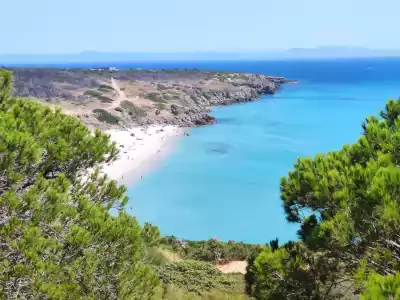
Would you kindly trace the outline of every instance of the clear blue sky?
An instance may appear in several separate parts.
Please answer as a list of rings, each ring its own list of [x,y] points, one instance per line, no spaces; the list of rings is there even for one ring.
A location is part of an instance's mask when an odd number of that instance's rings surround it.
[[[400,48],[399,29],[400,0],[227,0],[43,0],[2,0],[0,6],[3,26],[8,25],[9,29],[2,33],[0,53],[16,54],[21,53],[31,54],[68,53],[78,53],[84,51],[121,52],[144,52],[223,51],[260,51],[279,49],[325,46],[359,46],[386,49]]]

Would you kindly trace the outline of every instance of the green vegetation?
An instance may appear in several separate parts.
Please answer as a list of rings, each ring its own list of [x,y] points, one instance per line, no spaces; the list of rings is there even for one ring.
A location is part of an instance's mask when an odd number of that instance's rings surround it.
[[[109,91],[114,91],[114,88],[110,86],[105,84],[101,84],[99,87],[99,89],[101,89]]]
[[[155,103],[155,107],[160,110],[162,110],[166,109],[166,105],[164,103],[158,102],[159,103]]]
[[[102,95],[102,93],[98,91],[90,90],[88,90],[84,92],[84,95],[87,95],[96,98],[105,103],[112,103],[113,101],[114,100],[106,96]]]
[[[99,92],[94,90],[86,90],[84,93],[84,95],[95,97],[101,96],[103,94]]]
[[[10,96],[12,77],[8,71],[0,71],[0,299],[137,299],[141,300],[182,299],[246,299],[243,290],[251,297],[262,300],[309,300],[360,299],[369,300],[400,299],[400,101],[390,100],[379,117],[368,117],[362,127],[363,133],[356,143],[344,146],[341,150],[309,158],[300,158],[286,177],[281,179],[281,196],[288,221],[300,224],[298,241],[279,245],[277,239],[264,246],[232,242],[179,240],[174,237],[160,237],[159,229],[147,223],[142,226],[124,211],[127,201],[126,188],[100,174],[99,163],[114,161],[119,151],[99,129],[92,134],[78,119],[65,115],[59,110],[54,111],[35,102]],[[247,275],[224,274],[216,269],[215,264],[244,259],[248,260]],[[95,109],[98,120],[117,125],[119,118],[102,109]],[[132,102],[124,101],[120,107],[139,117],[142,112]],[[176,252],[181,260],[175,261],[166,255],[166,251]],[[88,176],[82,176],[87,169],[95,170]],[[89,96],[99,97],[100,95],[87,90]]]
[[[112,103],[114,100],[106,96],[101,95],[101,96],[96,97],[102,102],[107,103]]]
[[[147,115],[146,111],[138,107],[130,101],[125,100],[121,102],[121,107],[127,110],[130,115],[138,117],[144,117]]]
[[[261,245],[246,244],[242,242],[236,242],[232,241],[228,242],[221,242],[214,239],[211,239],[207,241],[194,241],[180,240],[173,236],[165,237],[161,240],[161,244],[185,259],[195,260],[218,263],[224,263],[232,261],[246,260],[250,256],[259,253],[262,249]]]
[[[241,286],[243,279],[241,278],[239,282],[235,281],[233,277],[222,273],[212,264],[205,262],[185,260],[187,261],[183,261],[170,263],[163,266],[155,267],[156,273],[165,284],[171,284],[186,291],[201,295],[202,293],[209,292],[215,289],[222,291],[233,292],[240,292],[242,287]]]
[[[77,119],[28,100],[9,97],[11,74],[5,71],[0,71],[1,82],[8,82],[1,88],[0,121],[1,172],[0,195],[0,299],[150,299],[160,287],[159,280],[149,267],[140,262],[145,243],[142,239],[142,230],[135,218],[125,214],[124,208],[127,201],[125,187],[118,187],[115,181],[110,181],[96,171],[87,178],[79,176],[85,169],[97,167],[102,161],[111,161],[118,155],[115,145],[111,144],[107,135],[98,130],[93,134]],[[119,214],[110,215],[110,208],[118,209]]]
[[[344,146],[340,151],[329,152],[325,155],[318,155],[314,158],[300,158],[289,175],[281,179],[281,195],[288,220],[302,225],[298,233],[301,241],[284,245],[280,248],[266,247],[249,268],[255,276],[249,276],[251,286],[248,290],[258,299],[348,299],[349,295],[361,293],[363,299],[399,299],[400,295],[400,226],[400,171],[399,167],[400,163],[400,101],[390,100],[380,114],[381,118],[369,117],[362,126],[363,134],[356,143]]]
[[[155,102],[159,102],[166,103],[165,99],[163,97],[160,93],[154,92],[149,93],[145,94],[144,98]]]
[[[117,125],[120,120],[120,118],[103,109],[94,109],[93,112],[94,113],[96,114],[96,117],[99,121],[107,123],[113,125]]]

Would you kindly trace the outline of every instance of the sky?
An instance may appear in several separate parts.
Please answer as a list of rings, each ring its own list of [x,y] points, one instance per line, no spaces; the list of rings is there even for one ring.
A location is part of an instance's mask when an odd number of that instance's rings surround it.
[[[258,52],[294,48],[310,48],[322,46],[357,46],[378,49],[400,49],[400,40],[398,36],[400,25],[398,14],[400,7],[400,0],[222,0],[35,0],[0,0],[2,28],[9,26],[9,30],[1,30],[0,54],[70,54],[88,51],[111,52],[190,52],[197,51]]]

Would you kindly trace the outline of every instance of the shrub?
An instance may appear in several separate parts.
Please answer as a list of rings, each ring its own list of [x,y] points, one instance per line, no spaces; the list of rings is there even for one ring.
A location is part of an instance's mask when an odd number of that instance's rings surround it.
[[[157,103],[156,102],[155,107],[160,110],[164,110],[166,107],[167,106],[163,103]]]
[[[167,100],[172,100],[173,99],[172,95],[168,94],[163,94],[162,96],[164,100],[169,101]]]
[[[164,237],[161,242],[162,244],[167,245],[171,248],[171,250],[177,253],[182,257],[188,259],[211,262],[225,263],[238,260],[244,260],[253,255],[258,254],[263,247],[260,245],[247,244],[242,242],[220,242],[214,239],[211,239],[207,241],[195,241],[179,240],[172,236],[170,237]]]
[[[90,90],[88,90],[84,92],[84,95],[87,95],[98,99],[102,102],[107,103],[112,103],[113,101],[114,100],[106,96],[103,96],[101,92]]]
[[[121,119],[118,117],[103,109],[96,109],[92,111],[96,114],[96,117],[99,121],[114,125],[118,124],[118,123]]]
[[[214,289],[218,289],[224,291],[235,290],[236,286],[236,282],[228,275],[221,273],[214,265],[205,262],[193,261],[188,260],[186,261],[174,262],[161,266],[155,267],[155,271],[162,281],[166,284],[172,284],[188,292],[192,292],[201,295],[202,293],[209,292]]]
[[[114,100],[106,96],[100,95],[101,96],[97,96],[97,97],[101,102],[108,103],[112,103],[113,101]]]
[[[91,90],[86,90],[84,93],[84,95],[95,97],[101,96],[103,94],[97,91]]]
[[[152,93],[148,93],[145,95],[145,99],[146,99],[156,102],[165,102],[165,101],[162,96],[158,93],[154,92],[150,92]]]
[[[113,91],[114,90],[113,87],[110,86],[105,84],[101,84],[99,87],[99,89],[105,89],[103,90]]]
[[[121,102],[121,107],[127,110],[129,114],[138,117],[144,117],[147,115],[146,111],[138,107],[130,101],[125,100]]]
[[[112,91],[107,89],[102,88],[98,88],[98,91],[107,93],[110,92]]]

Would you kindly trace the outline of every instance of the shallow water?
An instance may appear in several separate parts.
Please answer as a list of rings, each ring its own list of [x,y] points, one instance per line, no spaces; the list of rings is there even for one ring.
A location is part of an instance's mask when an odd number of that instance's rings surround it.
[[[265,96],[255,102],[214,108],[213,115],[219,120],[219,124],[191,129],[191,135],[180,139],[174,152],[163,162],[162,167],[156,169],[129,189],[131,213],[142,222],[148,221],[159,226],[162,233],[192,239],[205,239],[216,237],[222,240],[233,240],[260,243],[264,243],[277,237],[283,242],[296,237],[297,226],[286,222],[279,194],[280,177],[286,175],[297,158],[331,150],[340,149],[343,144],[355,141],[361,132],[361,124],[366,116],[377,113],[390,97],[397,98],[400,94],[400,60],[370,60],[310,62],[262,62],[256,63],[244,62],[180,63],[159,65],[160,68],[175,67],[245,71],[284,76],[301,80],[301,84],[285,85],[277,95]],[[147,67],[158,67],[153,64]]]

